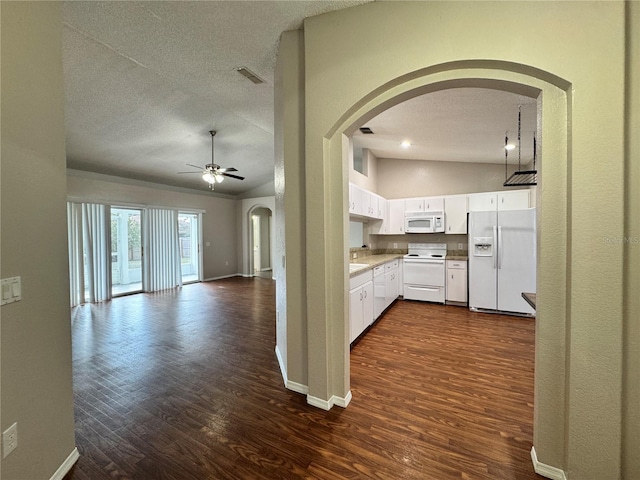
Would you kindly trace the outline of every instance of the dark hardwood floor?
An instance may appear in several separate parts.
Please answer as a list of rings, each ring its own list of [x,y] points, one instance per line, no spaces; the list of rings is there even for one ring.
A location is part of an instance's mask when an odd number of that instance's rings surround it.
[[[335,406],[329,413],[306,405],[306,397],[284,389],[275,354],[275,316],[274,281],[266,279],[236,278],[190,285],[177,290],[117,298],[101,304],[79,306],[72,310],[76,442],[81,456],[65,480],[134,479],[356,479],[541,479],[531,467],[534,337],[534,322],[528,319],[471,313],[465,308],[398,301],[351,351],[352,402],[346,410]]]

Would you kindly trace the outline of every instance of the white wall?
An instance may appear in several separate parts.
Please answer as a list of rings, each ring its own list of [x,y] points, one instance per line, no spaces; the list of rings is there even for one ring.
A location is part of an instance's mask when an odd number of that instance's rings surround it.
[[[230,197],[208,192],[200,192],[144,182],[134,181],[111,176],[68,170],[67,191],[69,199],[81,201],[119,205],[133,204],[204,210],[202,217],[203,247],[203,278],[206,280],[239,274],[241,267],[238,262],[240,248],[237,235],[238,229],[238,216],[237,207],[238,201]]]

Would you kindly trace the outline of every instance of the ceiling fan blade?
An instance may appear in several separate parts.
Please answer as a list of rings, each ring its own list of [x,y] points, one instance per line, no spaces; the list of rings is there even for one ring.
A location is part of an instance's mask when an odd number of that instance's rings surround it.
[[[233,178],[240,180],[244,180],[245,177],[243,177],[236,175],[231,174],[223,172],[220,172],[220,176],[221,175]]]
[[[220,168],[219,171],[222,172],[232,172],[239,171],[235,168],[233,167],[227,167],[223,168]]]
[[[190,164],[187,163],[186,165],[196,168],[202,171],[203,170],[205,169],[201,166]]]

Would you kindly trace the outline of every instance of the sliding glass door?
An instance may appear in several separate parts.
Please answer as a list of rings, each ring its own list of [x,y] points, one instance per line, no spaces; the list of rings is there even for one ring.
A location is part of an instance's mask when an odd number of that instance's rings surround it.
[[[182,279],[183,283],[195,282],[200,280],[200,254],[199,250],[200,238],[200,230],[199,226],[200,214],[194,213],[179,213],[178,218],[178,228]]]
[[[111,255],[112,277],[112,296],[139,292],[142,292],[142,225],[141,221],[142,211],[138,209],[111,207]]]

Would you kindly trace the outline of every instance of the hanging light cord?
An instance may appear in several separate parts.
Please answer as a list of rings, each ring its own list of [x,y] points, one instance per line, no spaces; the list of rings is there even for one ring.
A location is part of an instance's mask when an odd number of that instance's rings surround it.
[[[518,118],[518,134],[517,132],[518,140],[518,171],[522,170],[521,169],[521,105],[519,105]]]

